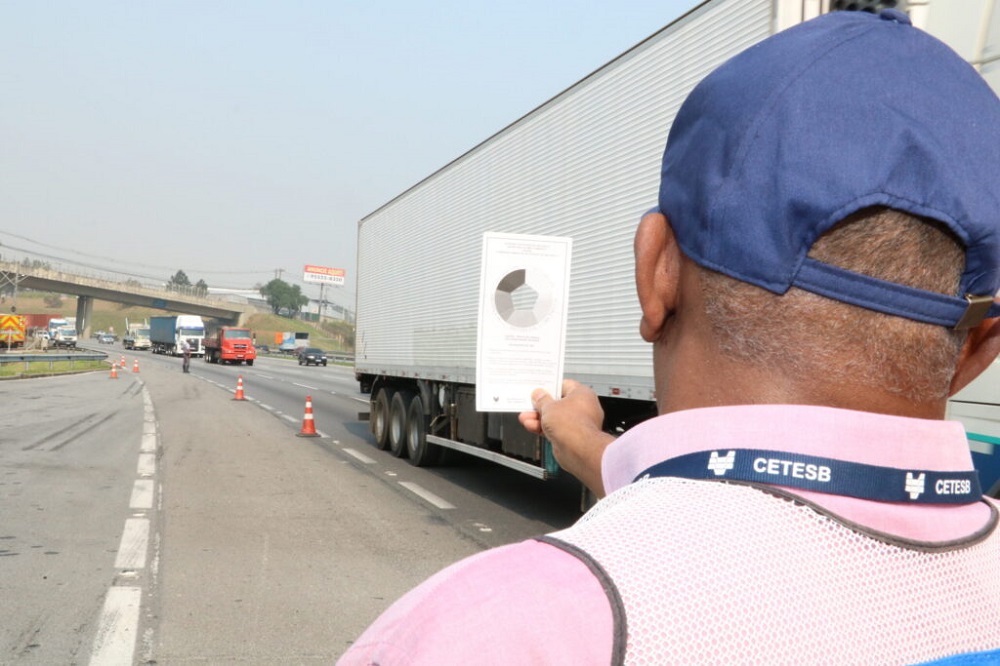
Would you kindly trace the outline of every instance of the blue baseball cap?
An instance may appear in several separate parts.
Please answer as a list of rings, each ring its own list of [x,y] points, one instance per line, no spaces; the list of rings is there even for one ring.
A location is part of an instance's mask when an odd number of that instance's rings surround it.
[[[684,254],[700,265],[782,295],[792,286],[857,306],[933,324],[966,329],[1000,313],[993,300],[1000,287],[1000,100],[975,70],[943,43],[912,26],[906,14],[888,9],[878,14],[842,11],[824,15],[770,37],[729,60],[703,80],[687,98],[673,123],[663,158],[658,208],[668,217]],[[881,205],[938,221],[947,226],[965,245],[966,263],[957,295],[944,295],[862,275],[806,256],[816,239],[839,221],[860,209]]]

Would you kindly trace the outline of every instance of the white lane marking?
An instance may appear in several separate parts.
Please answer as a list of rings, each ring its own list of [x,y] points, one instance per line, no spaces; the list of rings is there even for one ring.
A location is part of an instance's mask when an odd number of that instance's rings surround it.
[[[280,415],[285,419],[293,423],[297,423],[298,421],[297,419],[288,415],[284,414]]]
[[[353,396],[349,396],[351,399],[359,402],[365,404],[370,404],[370,400],[368,399],[358,398]]]
[[[125,525],[115,563],[115,567],[119,569],[135,569],[144,568],[147,555],[149,532],[149,520],[144,518],[131,518],[126,520]]]
[[[425,489],[417,484],[410,482],[399,482],[401,486],[412,492],[426,501],[441,509],[453,509],[456,507],[445,500]]]
[[[293,382],[293,385],[296,386],[309,389],[312,390],[321,390],[316,387],[308,385]]]
[[[151,434],[155,434],[156,428],[155,422],[145,421],[143,425],[143,435]]]
[[[154,476],[156,467],[155,458],[155,454],[151,453],[141,453],[138,458],[139,458],[137,472],[141,476]]]
[[[96,666],[104,666],[112,664],[132,664],[138,628],[142,590],[138,587],[111,587],[106,597],[99,621],[89,664]]]
[[[153,505],[154,491],[154,481],[151,479],[139,479],[134,482],[133,490],[130,502],[130,508],[135,509],[152,509]]]
[[[264,403],[257,403],[263,408],[269,411],[273,411],[273,407]]]
[[[375,460],[355,450],[345,448],[344,452],[350,455],[358,460],[363,463],[368,464],[374,464],[377,462]]]
[[[143,453],[155,453],[156,449],[156,437],[155,433],[145,433],[142,435],[140,451]]]
[[[267,379],[272,379],[275,377],[264,374],[256,373],[255,376],[260,377]]]

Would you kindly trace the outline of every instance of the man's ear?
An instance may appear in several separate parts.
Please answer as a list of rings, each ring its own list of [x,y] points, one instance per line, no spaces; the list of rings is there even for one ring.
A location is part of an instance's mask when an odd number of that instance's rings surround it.
[[[949,396],[954,395],[981,374],[997,357],[1000,352],[1000,318],[985,320],[969,331],[966,341],[963,346],[949,390]]]
[[[634,242],[636,287],[642,312],[640,334],[646,342],[655,342],[661,337],[665,325],[677,306],[678,286],[681,258],[672,228],[664,214],[657,212],[650,212],[643,216],[638,226]]]

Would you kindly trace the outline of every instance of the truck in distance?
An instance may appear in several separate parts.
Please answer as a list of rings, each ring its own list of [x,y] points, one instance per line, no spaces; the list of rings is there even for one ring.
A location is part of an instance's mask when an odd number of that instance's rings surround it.
[[[131,350],[149,350],[152,345],[150,337],[150,328],[148,324],[141,322],[131,322],[126,319],[126,333],[122,340],[123,348]]]
[[[297,355],[300,350],[310,345],[309,332],[282,332],[279,347],[279,352],[283,354],[288,354]]]
[[[182,353],[183,343],[186,341],[190,347],[192,356],[200,356],[204,354],[203,341],[205,334],[205,328],[202,318],[196,315],[176,315],[172,316],[154,316],[150,318],[150,328],[151,350],[155,354],[178,355]]]
[[[58,347],[75,348],[78,340],[77,332],[75,327],[66,325],[56,328],[50,340],[51,346]]]
[[[205,361],[211,363],[227,363],[253,365],[256,358],[256,352],[253,342],[253,335],[251,330],[247,328],[221,326],[213,331],[204,340],[204,353]]]
[[[66,321],[62,315],[53,314],[29,313],[22,315],[25,320],[27,335],[31,337],[38,338],[44,337],[50,339],[49,330],[49,323],[55,319]]]
[[[46,324],[50,342],[54,341],[56,333],[58,329],[71,326],[69,319],[61,316],[56,316],[50,318]]]
[[[0,315],[0,343],[3,349],[13,349],[23,347],[26,341],[27,334],[26,317],[15,314],[9,314],[7,315]]]

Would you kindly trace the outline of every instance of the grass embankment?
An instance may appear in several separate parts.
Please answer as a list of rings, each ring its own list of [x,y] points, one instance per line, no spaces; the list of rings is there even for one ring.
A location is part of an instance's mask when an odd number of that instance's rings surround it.
[[[97,371],[111,371],[107,361],[93,360],[87,361],[46,361],[14,362],[0,364],[0,379],[11,379]]]
[[[353,326],[343,321],[331,320],[320,322],[309,322],[293,320],[268,313],[252,314],[248,319],[246,325],[254,331],[258,344],[266,344],[273,348],[280,344],[282,332],[309,332],[310,345],[322,348],[326,351],[353,353],[354,331]]]

